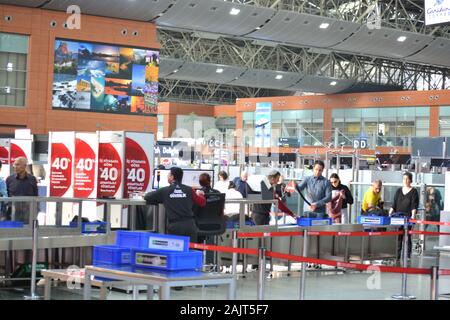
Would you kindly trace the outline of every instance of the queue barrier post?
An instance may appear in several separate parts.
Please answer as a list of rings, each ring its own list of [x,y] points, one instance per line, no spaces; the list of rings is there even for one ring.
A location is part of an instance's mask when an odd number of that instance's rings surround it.
[[[264,300],[265,280],[266,263],[265,258],[265,250],[266,252],[265,243],[265,238],[263,237],[259,240],[260,246],[259,244],[258,255],[258,263],[259,267],[258,272],[257,291],[258,289],[257,295],[257,299],[260,300]]]
[[[36,272],[37,262],[38,240],[38,228],[39,224],[37,218],[37,201],[30,201],[30,216],[31,214],[33,219],[32,222],[32,257],[31,280],[30,295],[23,298],[29,300],[38,300],[42,298],[36,294]]]
[[[433,300],[438,300],[439,294],[438,284],[439,276],[439,266],[432,266],[431,269],[431,273],[430,292],[430,299]]]
[[[306,273],[307,264],[306,262],[302,262],[301,268],[300,293],[300,300],[304,300],[305,299]],[[308,231],[306,228],[303,232],[303,257],[307,257],[308,252]]]
[[[238,254],[235,252],[233,252],[232,257],[232,272],[233,276],[236,276],[237,270],[237,262]],[[235,250],[238,246],[237,230],[235,228],[232,233],[232,246]]]
[[[402,254],[403,256],[402,263],[402,267],[407,268],[408,260],[408,241],[409,233],[408,226],[409,222],[408,217],[404,217],[404,225],[403,246]],[[398,300],[411,300],[416,299],[416,297],[412,295],[408,295],[407,292],[407,275],[406,273],[402,273],[402,287],[401,292],[402,293],[393,295],[392,298]]]

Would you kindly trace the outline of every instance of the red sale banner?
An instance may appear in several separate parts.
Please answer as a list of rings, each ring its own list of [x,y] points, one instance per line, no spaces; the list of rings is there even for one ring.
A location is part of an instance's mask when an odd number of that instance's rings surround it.
[[[128,137],[127,136],[125,147],[125,172],[126,176],[125,181],[125,192],[124,197],[129,198],[131,194],[136,193],[141,193],[146,191],[149,184],[150,170],[150,162],[145,152],[141,146],[134,140]]]
[[[74,189],[74,197],[79,198],[87,198],[95,196],[94,190],[95,192],[96,158],[96,153],[93,149],[88,142],[85,141],[80,138],[76,138],[75,145],[75,156]],[[96,135],[94,134],[94,139],[96,139]]]
[[[13,164],[15,160],[19,157],[25,157],[28,161],[28,163],[32,163],[31,160],[31,154],[32,142],[31,140],[11,139],[10,148],[10,163]]]
[[[0,160],[2,164],[9,164],[9,151],[7,147],[1,146],[0,147]]]
[[[106,197],[117,197],[117,195],[120,190],[122,179],[122,159],[115,145],[123,145],[120,143],[99,143],[98,170],[98,178],[97,193],[99,198]]]
[[[50,172],[50,196],[63,197],[69,189],[72,183],[72,155],[68,148],[62,143],[51,143],[51,155],[50,159],[51,163]]]

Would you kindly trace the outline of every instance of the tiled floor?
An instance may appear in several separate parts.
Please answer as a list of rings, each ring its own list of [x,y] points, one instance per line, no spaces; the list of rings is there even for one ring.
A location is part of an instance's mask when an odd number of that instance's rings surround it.
[[[306,299],[331,300],[341,299],[346,300],[389,300],[393,294],[399,293],[401,289],[401,274],[387,273],[376,274],[356,271],[347,272],[325,271],[321,272],[311,271],[307,273],[306,284]],[[295,300],[299,298],[299,292],[300,280],[299,273],[295,272],[289,276],[276,271],[273,278],[267,277],[265,285],[265,299],[284,300]],[[212,286],[210,287],[187,287],[180,291],[171,290],[171,298],[179,300],[210,300],[226,298],[226,286]],[[430,298],[430,276],[408,275],[408,288],[407,293],[417,296],[417,299],[426,300]],[[256,280],[257,273],[254,271],[239,279],[237,285],[237,300],[255,300],[257,295]],[[66,300],[82,299],[82,290],[68,289],[63,283],[56,287],[52,288],[52,299],[59,300]],[[22,299],[23,295],[27,293],[28,289],[24,291],[2,288],[0,292],[0,299]],[[131,300],[133,295],[114,290],[109,292],[108,299],[115,300]],[[98,290],[93,289],[93,299],[98,298]],[[141,292],[139,299],[146,299],[146,294]],[[38,287],[38,294],[43,294],[43,287]],[[427,262],[422,260],[422,267],[426,266]],[[441,293],[447,289],[448,288],[441,288]],[[156,294],[153,299],[158,299]]]

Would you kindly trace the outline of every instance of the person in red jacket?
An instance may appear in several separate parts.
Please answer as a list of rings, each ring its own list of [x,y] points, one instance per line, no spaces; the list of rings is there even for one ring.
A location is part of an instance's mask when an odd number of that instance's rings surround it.
[[[183,176],[183,169],[176,167],[172,167],[168,176],[168,180],[169,186],[161,188],[155,191],[146,194],[144,198],[148,204],[163,204],[165,209],[167,221],[167,233],[177,235],[189,236],[191,242],[197,242],[198,229],[195,223],[194,216],[192,209],[194,204],[201,207],[205,207],[206,201],[203,191],[199,190],[196,191],[192,188],[181,183]]]

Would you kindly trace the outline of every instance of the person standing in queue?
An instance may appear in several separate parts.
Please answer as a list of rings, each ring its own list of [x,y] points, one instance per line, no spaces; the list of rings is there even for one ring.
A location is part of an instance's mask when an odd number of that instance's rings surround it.
[[[306,188],[306,193],[305,198],[309,201],[311,205],[309,206],[305,203],[306,206],[304,211],[309,211],[315,214],[319,218],[327,218],[328,216],[326,210],[326,204],[331,201],[331,197],[332,191],[330,182],[326,178],[321,175],[323,171],[325,166],[323,161],[319,160],[315,160],[313,167],[313,175],[303,178],[305,179],[296,185],[296,190],[300,193]]]
[[[8,196],[6,183],[2,177],[0,177],[0,198],[7,198]],[[5,212],[6,204],[5,202],[0,202],[0,219],[4,217]],[[2,167],[2,162],[0,160],[0,172]]]
[[[247,195],[250,193],[254,193],[250,186],[249,186],[247,182],[248,178],[248,172],[246,171],[242,171],[240,177],[236,177],[233,181],[236,187],[236,190],[240,192],[242,194],[243,198],[247,198]]]
[[[354,200],[350,191],[348,187],[342,184],[338,174],[332,173],[329,178],[332,188],[332,201],[328,204],[329,208],[329,215],[333,218],[334,222],[344,224],[349,223],[348,204],[353,205]]]
[[[144,198],[147,204],[163,204],[165,209],[167,222],[167,233],[176,235],[189,236],[191,242],[197,242],[198,230],[194,218],[193,210],[192,209],[194,204],[201,207],[205,206],[206,202],[203,191],[199,190],[196,191],[190,187],[182,184],[183,170],[177,167],[172,167],[168,176],[168,180],[169,186],[161,188],[155,191],[147,193]]]
[[[397,190],[395,194],[394,199],[392,206],[389,211],[389,216],[391,216],[395,213],[400,214],[400,213],[407,217],[411,219],[415,219],[417,211],[419,204],[419,195],[417,190],[411,186],[412,180],[412,174],[409,172],[405,172],[403,175],[403,186]],[[398,247],[397,258],[400,259],[402,250],[403,238],[403,234],[398,236]],[[411,235],[408,238],[408,258],[410,258],[412,247]],[[403,231],[404,227],[402,226],[399,230]],[[408,230],[411,230],[411,227],[408,227]]]
[[[381,198],[382,181],[378,179],[373,182],[371,187],[366,191],[363,197],[361,212],[362,215],[384,215],[383,206],[383,202]]]
[[[38,192],[37,179],[26,170],[28,164],[28,160],[24,157],[19,157],[15,159],[13,166],[16,173],[9,176],[6,180],[7,189],[8,193],[8,197],[33,196],[38,196]],[[30,211],[30,207],[28,203],[20,202],[15,203],[15,220],[24,222],[28,224]],[[8,214],[7,219],[10,220],[11,218],[11,206],[8,210]]]
[[[268,225],[270,221],[270,212],[274,210],[273,204],[254,204],[252,213],[251,217],[255,225]],[[275,198],[276,193],[275,189],[281,174],[278,170],[273,170],[268,174],[268,179],[271,186],[268,190],[273,193]],[[262,181],[261,185],[266,182]]]

